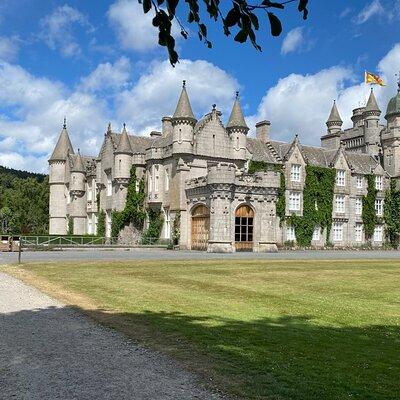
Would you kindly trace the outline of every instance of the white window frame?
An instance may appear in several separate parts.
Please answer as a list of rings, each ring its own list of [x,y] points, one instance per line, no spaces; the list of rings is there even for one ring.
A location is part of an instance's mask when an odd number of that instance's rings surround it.
[[[337,213],[341,213],[341,214],[345,213],[345,196],[343,195],[335,195],[335,212]]]
[[[170,239],[171,237],[171,226],[170,209],[168,208],[163,208],[164,214],[164,235],[165,239]]]
[[[111,173],[107,173],[106,175],[107,183],[107,188],[106,186],[107,194],[105,195],[109,196],[112,196],[112,182]]]
[[[358,216],[362,215],[362,198],[360,197],[356,197],[355,200],[355,215],[359,215]]]
[[[356,223],[355,226],[355,231],[354,229],[355,235],[355,242],[359,242],[358,243],[363,241],[363,225],[360,223]]]
[[[87,234],[91,235],[92,234],[93,234],[92,216],[90,213],[87,217]]]
[[[375,178],[375,189],[378,190],[383,190],[383,176],[381,175],[376,175]]]
[[[376,199],[375,202],[375,212],[377,216],[383,216],[383,199]]]
[[[169,191],[170,183],[169,171],[166,167],[165,170],[165,191],[167,192]]]
[[[290,177],[292,182],[300,182],[301,180],[301,165],[299,164],[292,164],[291,167]]]
[[[289,241],[296,241],[295,228],[293,226],[289,225],[287,225],[286,228],[286,240]]]
[[[363,176],[359,175],[357,175],[356,178],[356,188],[359,189],[363,189]]]
[[[314,229],[312,239],[314,241],[319,241],[320,239],[321,234],[321,230],[319,226],[316,226]]]
[[[106,216],[105,220],[106,226],[106,231],[105,233],[107,238],[111,237],[111,224],[112,222],[111,217],[111,213],[110,211],[106,211]]]
[[[343,223],[341,222],[334,222],[332,226],[332,235],[333,241],[338,242],[344,241],[343,240]]]
[[[336,177],[336,185],[339,187],[344,187],[346,183],[346,171],[344,170],[337,170]]]
[[[288,207],[289,211],[300,211],[301,203],[301,194],[300,192],[292,191],[289,194],[289,198]]]
[[[154,172],[155,170],[154,177],[154,192],[158,192],[159,190],[159,165],[154,165]]]
[[[373,238],[374,242],[382,242],[383,240],[383,226],[381,225],[376,225],[374,231]]]

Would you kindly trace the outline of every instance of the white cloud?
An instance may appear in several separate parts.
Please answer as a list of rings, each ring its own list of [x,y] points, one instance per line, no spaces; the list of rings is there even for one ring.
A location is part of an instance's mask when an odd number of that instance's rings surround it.
[[[47,161],[46,157],[42,157],[24,156],[18,153],[14,152],[4,153],[0,152],[0,165],[1,165],[20,170],[40,172],[41,173],[48,173],[47,166]]]
[[[353,109],[365,103],[369,95],[369,88],[364,85],[362,76],[355,76],[351,69],[339,66],[335,66],[310,75],[292,74],[278,81],[276,85],[268,90],[260,103],[256,114],[248,118],[249,124],[252,128],[257,121],[265,119],[271,120],[271,136],[278,140],[293,140],[294,134],[299,133],[301,143],[319,145],[320,141],[320,136],[326,132],[325,124],[331,108],[333,99],[337,99],[339,111],[343,121],[343,128],[352,126],[351,117]],[[378,64],[377,69],[387,81],[387,86],[375,88],[375,94],[382,111],[383,119],[388,101],[396,92],[394,74],[400,64],[400,44],[396,44]]]
[[[303,30],[302,26],[297,28],[295,28],[288,32],[288,33],[285,37],[282,44],[281,51],[282,54],[286,54],[299,50],[301,46],[304,39]]]
[[[113,64],[108,62],[100,64],[97,67],[91,74],[81,79],[80,90],[91,92],[102,91],[109,89],[116,90],[126,85],[128,80],[129,80],[131,67],[129,60],[125,57],[122,57]]]
[[[66,57],[76,57],[81,55],[81,49],[77,41],[74,36],[73,31],[76,26],[84,27],[88,31],[93,31],[93,28],[90,24],[86,16],[76,9],[66,5],[57,8],[50,14],[46,16],[40,21],[41,31],[40,35],[39,35],[52,50],[59,49],[62,55]]]
[[[116,30],[118,38],[123,48],[133,50],[142,51],[154,48],[158,46],[158,31],[152,24],[152,20],[155,15],[151,12],[144,14],[142,5],[136,0],[119,0],[111,5],[108,11],[108,18],[112,27]]]
[[[373,0],[373,1],[364,7],[358,15],[354,18],[354,22],[359,25],[364,23],[374,16],[379,16],[385,13],[385,10],[380,1],[381,0]]]
[[[18,38],[14,36],[12,37],[6,37],[2,36],[4,37],[0,37],[0,60],[9,61],[13,61],[16,59],[19,49],[19,42]]]
[[[128,123],[140,132],[147,132],[160,126],[160,118],[165,115],[170,115],[174,112],[181,88],[182,80],[186,80],[188,93],[196,116],[200,118],[206,112],[210,112],[213,102],[224,113],[226,118],[232,106],[235,91],[240,87],[239,83],[231,76],[223,70],[208,62],[201,60],[196,61],[182,60],[175,68],[171,67],[168,61],[160,62],[154,62],[146,73],[142,75],[133,88],[120,94],[117,99],[117,115],[120,120]]]

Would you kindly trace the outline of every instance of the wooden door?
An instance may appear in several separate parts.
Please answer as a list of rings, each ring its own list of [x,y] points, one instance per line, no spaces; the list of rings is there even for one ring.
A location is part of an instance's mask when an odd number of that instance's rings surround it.
[[[191,240],[191,250],[207,250],[209,235],[210,220],[209,209],[203,205],[198,205],[192,212],[192,217]]]
[[[254,219],[254,211],[250,206],[246,205],[242,205],[236,210],[235,215],[235,245],[236,251],[253,251],[253,241]]]

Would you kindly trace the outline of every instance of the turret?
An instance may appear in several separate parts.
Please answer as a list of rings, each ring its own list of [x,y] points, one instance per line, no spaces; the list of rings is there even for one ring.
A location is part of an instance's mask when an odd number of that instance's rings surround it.
[[[343,122],[340,116],[336,105],[336,101],[334,100],[330,114],[326,123],[327,127],[327,133],[321,137],[321,146],[328,149],[338,149],[340,145],[341,137],[340,139],[341,131],[341,127]]]
[[[130,170],[132,163],[132,157],[133,153],[128,135],[126,129],[126,125],[124,123],[117,147],[114,153],[115,155],[115,164],[114,168],[115,174],[115,178],[118,183],[122,183],[127,184],[130,176]]]
[[[49,234],[67,234],[67,208],[66,191],[68,190],[66,186],[66,165],[69,154],[74,154],[73,148],[68,133],[66,124],[66,120],[64,117],[64,122],[57,143],[49,160],[49,181],[50,189],[49,212]]]
[[[240,103],[239,96],[239,92],[236,92],[236,96],[235,100],[228,122],[226,126],[227,131],[230,136],[233,146],[233,159],[246,159],[247,132],[248,134],[249,129],[244,118]]]
[[[367,153],[373,156],[377,156],[379,152],[380,144],[380,132],[379,119],[381,112],[378,105],[372,87],[371,92],[366,106],[363,114],[364,120],[364,137],[366,148]]]
[[[82,157],[78,148],[78,153],[75,158],[71,172],[71,178],[70,191],[72,198],[72,200],[70,216],[73,220],[73,235],[82,235],[86,234],[87,207],[86,200],[85,190],[86,178],[86,173]]]
[[[186,83],[184,80],[181,94],[174,114],[172,118],[173,134],[173,153],[179,154],[180,153],[192,153],[193,133],[193,129],[197,121],[193,113],[186,89]]]
[[[82,195],[85,191],[85,170],[82,158],[79,150],[78,148],[78,153],[73,164],[73,166],[71,170],[71,184],[70,189],[72,193],[73,194]]]

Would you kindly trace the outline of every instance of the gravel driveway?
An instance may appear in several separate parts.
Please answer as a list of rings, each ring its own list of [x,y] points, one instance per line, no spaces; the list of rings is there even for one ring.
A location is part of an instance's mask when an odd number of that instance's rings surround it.
[[[107,399],[119,400],[128,399],[140,400],[175,399],[221,399],[221,397],[202,389],[191,374],[185,371],[169,358],[158,353],[133,344],[121,335],[96,324],[84,316],[16,279],[0,272],[0,399],[46,400],[60,399],[64,400]]]

